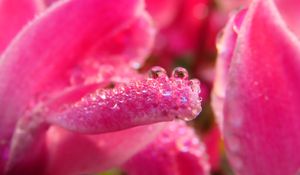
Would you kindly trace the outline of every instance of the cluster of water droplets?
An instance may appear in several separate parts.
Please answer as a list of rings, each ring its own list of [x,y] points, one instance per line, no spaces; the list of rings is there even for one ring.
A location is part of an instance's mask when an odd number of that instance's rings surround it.
[[[100,89],[84,97],[78,102],[71,106],[64,114],[59,116],[63,120],[67,120],[65,123],[69,125],[74,125],[78,130],[78,127],[85,129],[90,128],[108,127],[114,127],[119,128],[133,125],[137,125],[170,120],[177,118],[188,120],[194,119],[201,112],[200,82],[196,79],[188,80],[188,72],[183,68],[175,68],[170,78],[162,67],[153,67],[149,72],[148,78],[131,82],[125,85],[120,85],[111,89]],[[80,119],[80,123],[76,122]]]
[[[163,97],[164,96],[171,96],[174,92],[177,98],[178,97],[174,102],[175,107],[174,109],[179,111],[180,107],[180,106],[184,106],[188,108],[192,113],[191,115],[187,114],[184,112],[176,111],[178,112],[177,117],[181,119],[188,120],[190,120],[192,116],[193,117],[197,116],[201,111],[201,98],[199,95],[201,91],[200,88],[200,84],[199,80],[195,79],[188,80],[189,76],[188,72],[185,68],[179,67],[175,68],[172,72],[171,76],[169,79],[166,71],[162,68],[157,66],[152,68],[149,72],[149,78],[158,80],[159,81],[166,79],[168,79],[170,84],[167,84],[176,88],[177,89],[173,92],[167,88],[161,88],[160,91]],[[191,94],[187,94],[188,91]]]

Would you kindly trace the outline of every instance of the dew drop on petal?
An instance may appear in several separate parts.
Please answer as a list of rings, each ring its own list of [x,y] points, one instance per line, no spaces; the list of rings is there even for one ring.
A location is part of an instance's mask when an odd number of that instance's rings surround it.
[[[119,105],[118,104],[114,104],[111,109],[116,110],[120,109],[119,108]]]
[[[198,116],[202,110],[202,108],[200,107],[196,108],[195,107],[192,111],[192,112],[194,116]],[[188,120],[191,120],[189,117]]]
[[[70,74],[70,78],[69,80],[71,85],[79,85],[84,83],[85,79],[84,80],[84,75],[82,69],[80,67],[77,67],[73,68],[69,74]]]
[[[187,79],[188,79],[189,75],[187,70],[184,68],[180,67],[176,67],[173,71],[172,73],[172,77],[174,78]]]
[[[189,115],[184,114],[186,115],[179,115],[178,118],[185,121],[190,121],[196,117]]]
[[[192,90],[196,93],[200,93],[201,92],[200,85],[200,81],[197,79],[191,79],[189,83],[190,86]]]
[[[162,96],[166,97],[170,97],[172,95],[172,91],[170,90],[161,89],[160,91],[162,95]]]
[[[106,98],[106,94],[104,93],[102,93],[99,95],[102,100],[105,100]]]
[[[157,66],[156,66],[152,68],[151,69],[149,72],[149,78],[153,78],[154,79],[167,77],[167,75],[166,70],[161,67]]]

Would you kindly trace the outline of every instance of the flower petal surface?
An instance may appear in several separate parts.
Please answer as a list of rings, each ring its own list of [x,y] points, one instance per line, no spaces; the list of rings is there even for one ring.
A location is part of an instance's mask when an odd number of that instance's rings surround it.
[[[103,41],[108,38],[114,36],[120,31],[124,30],[141,16],[145,15],[142,6],[142,2],[135,0],[126,0],[119,3],[93,0],[81,1],[73,0],[75,1],[61,1],[52,6],[24,28],[4,52],[1,57],[0,66],[0,78],[1,82],[0,89],[0,97],[1,125],[0,129],[1,145],[1,163],[7,159],[7,148],[18,118],[23,117],[26,111],[35,106],[40,94],[47,93],[61,89],[70,85],[68,73],[76,64]]]
[[[300,96],[299,92],[300,82],[300,49],[299,40],[289,27],[288,29],[289,24],[282,17],[278,10],[279,7],[271,0],[257,0],[252,3],[243,21],[236,44],[237,44],[229,72],[229,78],[226,93],[224,111],[224,135],[229,158],[237,174],[250,175],[271,174],[276,175],[289,174],[293,175],[299,173],[300,163],[300,157],[296,156],[300,146],[300,131],[299,112]]]
[[[130,175],[150,175],[154,174],[161,175],[209,175],[209,165],[206,158],[205,150],[204,145],[200,142],[195,134],[192,129],[187,126],[184,122],[175,121],[173,122],[169,122],[165,128],[156,138],[153,142],[123,165],[123,169]]]
[[[0,3],[0,29],[1,27],[0,36],[0,53],[4,52],[3,51],[14,37],[21,29],[24,25],[34,18],[34,16],[44,9],[44,7],[43,3],[38,0],[1,0]]]

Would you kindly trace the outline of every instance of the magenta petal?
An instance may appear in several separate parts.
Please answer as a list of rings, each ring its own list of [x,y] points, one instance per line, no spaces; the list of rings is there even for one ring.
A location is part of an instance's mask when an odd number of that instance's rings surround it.
[[[285,23],[278,12],[273,1],[269,0],[257,0],[251,5],[242,24],[237,41],[237,46],[232,61],[230,69],[225,101],[224,135],[229,158],[237,174],[250,175],[259,175],[264,174],[281,175],[285,174],[292,175],[299,173],[300,165],[300,158],[299,154],[300,144],[300,120],[299,116],[300,110],[300,95],[299,91],[300,85],[300,44],[298,39],[287,27],[288,23]]]
[[[90,54],[94,56],[102,63],[109,63],[113,65],[125,65],[134,69],[140,68],[141,64],[145,61],[152,48],[153,43],[156,32],[152,23],[152,20],[147,13],[143,12],[137,16],[131,24],[126,26],[123,30],[107,38],[101,43],[99,47],[95,47]]]
[[[23,26],[27,23],[39,12],[44,8],[42,3],[38,0],[1,0],[0,5],[0,55],[2,52],[7,46],[13,38],[20,30]]]
[[[144,14],[142,1],[136,0],[119,0],[118,2],[95,0],[73,0],[71,1],[64,1],[57,3],[25,27],[8,47],[1,57],[0,68],[0,111],[1,115],[0,130],[1,146],[0,144],[1,160],[6,157],[4,153],[18,118],[22,117],[27,108],[34,103],[39,94],[45,91],[62,86],[62,77],[65,77],[67,70],[76,64],[76,62],[87,54],[104,39],[109,37],[124,29],[129,25],[137,18]]]
[[[51,127],[47,134],[48,155],[47,168],[47,174],[64,175],[77,173],[75,174],[93,173],[100,172],[118,166],[142,149],[150,142],[151,142],[162,129],[165,124],[155,124],[153,125],[142,126],[120,131],[96,135],[86,135],[78,134],[56,127]]]
[[[221,128],[221,132],[223,129],[223,108],[224,102],[227,83],[228,72],[236,42],[237,34],[233,29],[234,29],[234,23],[235,15],[232,15],[229,20],[227,24],[223,30],[219,35],[218,41],[217,43],[218,55],[216,67],[216,71],[214,83],[214,87],[212,93],[212,106],[214,109],[215,114],[217,118],[218,123]]]
[[[118,30],[132,21],[141,9],[137,8],[138,4],[135,0],[121,1],[117,6],[113,3],[95,0],[79,1],[74,0],[61,3],[50,9],[23,30],[18,37],[10,46],[3,55],[0,67],[0,78],[1,82],[0,95],[0,102],[2,119],[1,126],[6,124],[21,116],[30,99],[34,98],[49,82],[59,83],[59,78],[68,67],[75,63],[75,60],[83,56],[88,52],[88,49],[109,35]],[[60,31],[60,36],[57,38],[57,31]],[[11,118],[6,122],[8,116]],[[88,25],[86,25],[86,21],[89,21]],[[107,19],[111,19],[104,23]],[[89,10],[83,10],[84,8]]]
[[[209,165],[206,158],[205,150],[204,145],[200,142],[192,129],[188,127],[184,122],[170,122],[166,127],[154,141],[143,150],[130,159],[130,160],[123,165],[123,168],[128,175],[195,175],[209,175]]]
[[[217,44],[218,55],[216,67],[216,71],[213,90],[211,95],[212,99],[212,105],[221,131],[223,131],[223,117],[224,119],[223,113],[224,103],[227,85],[228,79],[229,70],[233,55],[236,44],[236,40],[240,29],[241,24],[247,11],[248,10],[244,9],[237,12],[231,14],[230,18],[227,23],[223,30],[219,34]]]
[[[148,124],[163,121],[169,121],[178,118],[186,120],[188,119],[192,119],[198,115],[201,110],[200,87],[199,81],[173,77],[169,78],[163,73],[159,77],[147,78],[149,79],[134,82],[112,89],[100,89],[95,92],[84,97],[79,101],[68,106],[62,109],[49,108],[49,114],[46,115],[49,122],[77,132],[88,133],[98,133],[118,130],[140,125]]]

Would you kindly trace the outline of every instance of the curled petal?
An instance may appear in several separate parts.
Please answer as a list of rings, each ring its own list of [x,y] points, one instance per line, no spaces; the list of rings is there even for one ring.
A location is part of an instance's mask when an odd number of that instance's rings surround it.
[[[126,173],[130,175],[175,175],[209,175],[209,165],[206,158],[205,149],[203,144],[199,140],[191,128],[187,127],[185,123],[176,121],[177,122],[170,122],[161,133],[157,136],[155,140],[143,150],[137,154],[128,161],[122,166]]]
[[[219,35],[217,43],[218,55],[216,67],[216,72],[212,94],[212,106],[214,109],[215,114],[220,127],[221,131],[223,131],[223,108],[226,90],[229,70],[233,55],[236,44],[236,41],[240,25],[244,17],[246,10],[243,10],[239,12],[232,14],[227,24],[223,30]]]
[[[65,128],[75,131],[85,133],[99,133],[123,129],[139,125],[148,124],[161,121],[168,121],[177,118],[188,120],[197,116],[201,110],[200,85],[198,80],[187,80],[186,77],[174,77],[168,78],[164,72],[154,72],[154,75],[146,80],[137,81],[129,84],[120,86],[113,89],[99,90],[84,97],[79,101],[63,108],[63,109],[50,107],[54,105],[48,103],[48,108],[49,114],[45,115],[50,123],[56,124]],[[51,103],[56,103],[55,101]]]
[[[1,0],[0,3],[0,30],[1,28],[0,35],[0,54],[4,50],[13,38],[20,30],[24,25],[34,18],[34,16],[40,12],[44,7],[43,8],[43,3],[38,0]]]
[[[256,0],[251,5],[243,21],[237,41],[236,49],[234,54],[229,72],[229,77],[225,100],[224,112],[224,135],[229,158],[237,174],[250,175],[273,174],[271,175],[294,174],[299,173],[300,161],[298,154],[300,146],[300,126],[299,113],[300,95],[299,91],[300,83],[300,45],[298,39],[287,26],[291,25],[286,21],[284,21],[277,8],[281,8],[280,5],[276,6],[272,0]]]
[[[77,64],[78,60],[84,57],[104,40],[128,27],[136,19],[144,14],[142,1],[136,0],[120,0],[117,2],[97,0],[75,0],[69,1],[65,0],[57,3],[36,18],[23,29],[5,51],[2,56],[0,62],[0,111],[1,115],[0,132],[1,143],[0,147],[1,163],[5,157],[4,153],[7,147],[14,128],[18,118],[22,117],[27,109],[35,105],[35,100],[40,93],[66,86],[65,78],[68,71]]]
[[[156,33],[150,17],[147,13],[143,12],[136,18],[135,18],[133,22],[121,31],[111,36],[103,41],[99,46],[94,48],[91,54],[101,63],[109,63],[113,65],[125,65],[135,69],[140,68],[141,64],[145,61],[152,48],[154,37]]]

